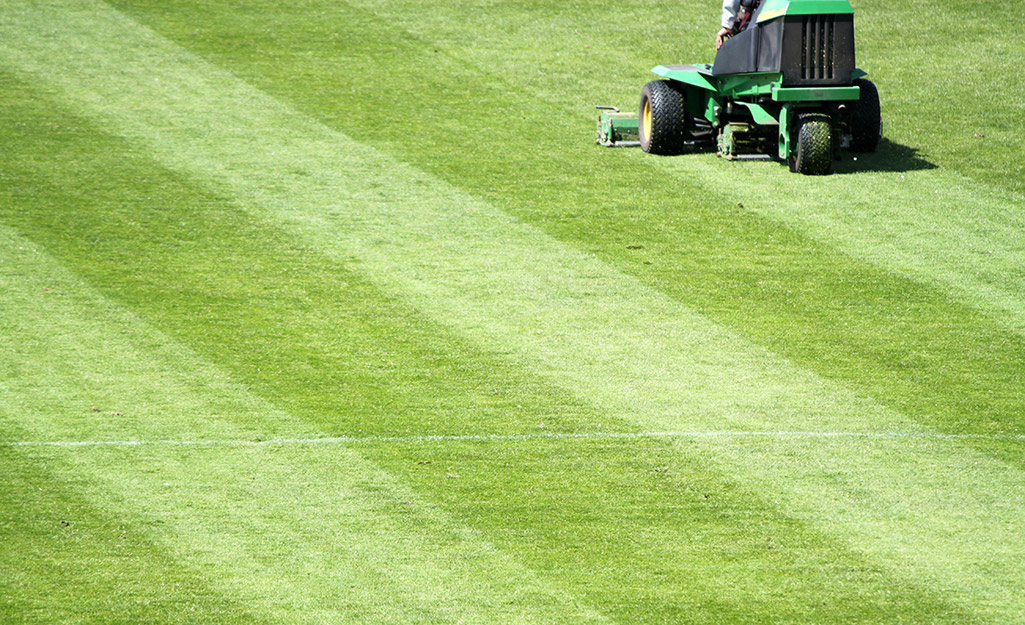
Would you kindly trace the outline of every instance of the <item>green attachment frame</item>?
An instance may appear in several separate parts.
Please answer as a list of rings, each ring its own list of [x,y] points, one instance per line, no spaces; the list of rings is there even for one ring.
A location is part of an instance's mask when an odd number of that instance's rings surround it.
[[[738,101],[734,101],[732,106],[743,106],[749,110],[755,123],[759,125],[775,125],[779,123],[779,119],[778,114],[774,114],[768,106],[753,102]]]
[[[778,156],[780,159],[787,160],[795,149],[792,145],[791,138],[791,125],[793,117],[792,112],[796,105],[791,102],[787,102],[781,107],[778,142],[779,144]]]
[[[774,84],[770,91],[772,100],[779,102],[799,102],[846,101],[857,101],[861,95],[859,86],[839,87],[798,87],[784,88]]]
[[[601,112],[598,119],[596,133],[596,143],[603,146],[612,147],[619,145],[634,145],[639,141],[638,128],[638,114],[621,112],[618,108],[609,106],[597,106]]]

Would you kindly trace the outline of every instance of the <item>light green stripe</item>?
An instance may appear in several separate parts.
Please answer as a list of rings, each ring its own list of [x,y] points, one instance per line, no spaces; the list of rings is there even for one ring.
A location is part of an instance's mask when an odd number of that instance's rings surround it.
[[[49,83],[65,101],[140,145],[163,162],[234,196],[253,211],[301,234],[326,253],[361,260],[369,278],[385,290],[489,348],[512,353],[560,385],[646,429],[687,430],[709,426],[749,430],[847,429],[921,431],[912,422],[750,345],[589,256],[564,245],[437,180],[324,127],[101,6],[79,1],[56,16],[30,9],[5,9],[3,62]],[[983,604],[996,622],[1021,618],[1025,581],[1015,571],[1024,554],[1025,481],[1020,473],[951,440],[916,441],[917,451],[905,463],[894,459],[892,449],[846,441],[836,445],[781,444],[736,446],[713,441],[697,441],[717,454],[725,469],[779,496],[779,505],[865,553],[897,574],[923,581],[977,611]]]

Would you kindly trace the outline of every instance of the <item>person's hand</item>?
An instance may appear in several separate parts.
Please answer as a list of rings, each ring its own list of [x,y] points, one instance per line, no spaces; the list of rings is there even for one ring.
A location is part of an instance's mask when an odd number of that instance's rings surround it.
[[[730,33],[729,29],[723,28],[717,33],[716,38],[716,50],[720,49],[723,43]]]

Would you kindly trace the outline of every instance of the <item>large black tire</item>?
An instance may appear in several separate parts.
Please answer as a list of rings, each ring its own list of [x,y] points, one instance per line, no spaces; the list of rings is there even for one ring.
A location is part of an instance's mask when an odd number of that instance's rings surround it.
[[[669,81],[657,80],[645,85],[641,93],[638,124],[640,145],[645,152],[662,155],[673,155],[682,153],[685,148],[685,142],[689,137],[685,107],[684,87]]]
[[[794,140],[797,145],[796,152],[790,156],[789,161],[791,171],[808,175],[826,175],[832,173],[834,148],[833,141],[833,125],[830,116],[822,113],[804,113],[799,116],[794,127]]]
[[[866,153],[875,151],[881,136],[881,115],[878,91],[874,83],[866,79],[860,78],[855,80],[853,84],[860,88],[860,99],[852,106],[850,123],[851,137],[850,149],[854,152]]]

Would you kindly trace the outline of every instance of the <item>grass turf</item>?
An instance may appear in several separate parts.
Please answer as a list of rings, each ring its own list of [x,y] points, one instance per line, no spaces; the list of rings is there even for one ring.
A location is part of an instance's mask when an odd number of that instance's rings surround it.
[[[275,622],[1004,622],[1021,618],[1021,427],[1022,313],[1016,227],[1021,218],[1018,184],[958,156],[961,147],[938,128],[926,133],[927,154],[898,131],[878,155],[826,181],[796,178],[767,163],[729,165],[704,154],[668,160],[593,148],[585,99],[633,93],[680,32],[693,40],[681,54],[705,54],[704,27],[660,22],[665,6],[637,3],[640,45],[626,50],[595,7],[508,4],[476,11],[452,2],[428,17],[400,3],[176,4],[33,3],[4,9],[3,231],[3,424],[6,441],[166,440],[172,444],[121,448],[4,445],[7,484],[0,605],[14,622],[230,622],[231,618]],[[881,55],[880,89],[934,117],[942,114],[900,75],[885,35],[872,35],[872,8],[858,46]],[[419,435],[645,432],[652,429],[728,433],[713,437],[415,439]],[[353,442],[186,447],[173,441],[332,437],[353,436]],[[130,554],[139,576],[126,590],[120,566],[95,563],[118,549]],[[95,579],[60,587],[53,567],[97,570]],[[796,431],[900,433],[899,437],[795,436]],[[1015,159],[996,150],[991,159],[1014,172]],[[127,548],[109,529],[116,524],[133,537]],[[86,530],[83,540],[66,541],[69,526]],[[31,488],[53,483],[45,498]]]

